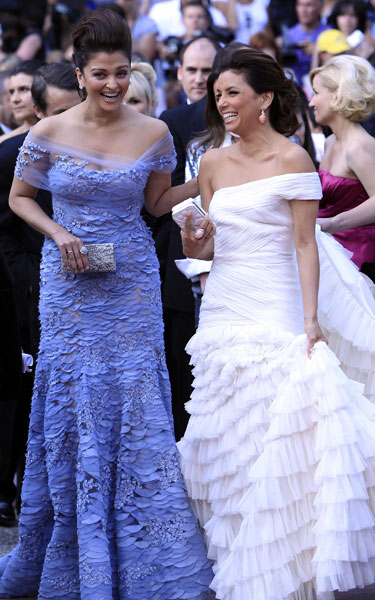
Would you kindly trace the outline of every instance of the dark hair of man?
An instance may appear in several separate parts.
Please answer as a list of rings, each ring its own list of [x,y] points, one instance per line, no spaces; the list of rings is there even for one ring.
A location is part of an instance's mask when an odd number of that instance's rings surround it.
[[[358,24],[356,28],[365,33],[367,25],[367,16],[366,3],[361,0],[339,0],[335,5],[328,19],[328,23],[331,27],[335,29],[339,29],[337,22],[337,18],[340,16],[345,15],[348,8],[353,8],[354,13],[358,20]]]
[[[73,44],[73,58],[76,65],[82,72],[85,67],[93,55],[102,52],[108,53],[121,52],[131,61],[132,38],[127,22],[111,9],[102,9],[100,10],[95,10],[81,18],[73,32],[72,38]]]
[[[107,10],[105,9],[111,10],[115,12],[121,17],[125,19],[125,12],[123,8],[118,4],[115,2],[107,2],[102,5],[98,6],[96,10]]]
[[[192,0],[182,5],[181,10],[182,15],[183,15],[186,8],[191,7],[197,7],[201,8],[204,12],[207,20],[210,24],[211,20],[211,16],[209,11],[206,6],[205,6],[200,2],[197,0]]]
[[[270,56],[258,50],[250,48],[241,48],[225,57],[216,75],[216,79],[211,79],[212,73],[207,82],[207,111],[215,106],[215,110],[217,111],[213,84],[221,73],[230,70],[242,75],[249,86],[258,94],[272,91],[274,96],[269,113],[270,123],[277,132],[287,136],[293,135],[298,127],[296,112],[299,100],[298,93],[292,78],[287,76],[283,68]]]
[[[187,42],[181,49],[179,56],[179,59],[181,66],[183,62],[183,58],[186,51],[191,45],[195,43],[199,40],[207,40],[212,45],[216,52],[220,49],[220,45],[214,40],[208,36],[204,35],[200,35],[200,36],[195,37]]]
[[[44,65],[43,61],[35,59],[25,60],[20,63],[12,70],[10,75],[11,77],[17,75],[21,73],[33,76],[40,67]]]
[[[69,91],[78,91],[78,83],[74,68],[71,63],[61,63],[53,62],[38,69],[34,76],[33,82],[31,87],[31,91],[33,102],[44,114],[47,108],[47,87],[50,86]]]

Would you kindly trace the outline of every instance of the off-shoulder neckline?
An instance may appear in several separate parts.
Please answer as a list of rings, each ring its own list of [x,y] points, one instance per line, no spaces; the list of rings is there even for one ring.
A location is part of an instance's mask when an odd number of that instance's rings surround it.
[[[79,146],[60,141],[45,135],[33,132],[33,128],[31,128],[25,141],[33,143],[40,146],[42,150],[51,151],[55,154],[60,154],[85,160],[90,160],[96,164],[100,164],[104,165],[108,164],[127,165],[134,165],[144,160],[147,155],[152,155],[156,147],[172,139],[169,130],[154,142],[146,151],[136,158],[104,153]]]
[[[215,191],[213,195],[214,196],[222,191],[227,191],[232,189],[237,190],[240,188],[254,184],[258,184],[264,182],[268,182],[272,180],[287,177],[297,177],[312,176],[316,176],[320,182],[318,173],[315,171],[310,172],[286,173],[272,176],[255,180],[249,181],[244,183],[231,186],[222,187]]]
[[[359,179],[352,177],[348,177],[336,175],[332,174],[331,172],[326,169],[323,169],[319,168],[318,170],[318,174],[321,173],[319,172],[326,173],[332,177],[338,179],[347,180],[355,182],[359,182],[362,185]]]

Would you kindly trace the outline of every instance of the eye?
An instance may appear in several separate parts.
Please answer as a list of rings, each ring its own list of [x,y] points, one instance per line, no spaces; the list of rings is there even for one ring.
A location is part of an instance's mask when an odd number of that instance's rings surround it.
[[[119,77],[126,77],[128,75],[128,71],[124,70],[119,71],[117,74]]]
[[[92,74],[94,75],[93,76],[96,78],[102,78],[105,74],[102,72],[96,72]]]
[[[138,104],[140,103],[140,99],[136,98],[131,98],[126,102],[129,104]]]

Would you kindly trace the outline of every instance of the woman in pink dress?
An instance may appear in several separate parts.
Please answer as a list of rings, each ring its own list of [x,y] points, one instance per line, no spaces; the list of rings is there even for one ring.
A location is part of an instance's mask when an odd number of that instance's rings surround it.
[[[343,213],[350,211],[375,195],[375,180],[374,169],[375,139],[364,130],[359,123],[375,111],[375,72],[371,65],[363,58],[345,55],[335,57],[322,67],[312,71],[311,77],[314,93],[310,105],[314,110],[316,120],[319,124],[329,126],[334,133],[326,141],[325,153],[319,171],[323,192],[318,215],[318,222],[323,230],[333,234],[336,239],[352,253],[352,260],[359,268],[373,279],[375,278],[375,214],[364,223],[351,218],[352,212],[343,219]]]

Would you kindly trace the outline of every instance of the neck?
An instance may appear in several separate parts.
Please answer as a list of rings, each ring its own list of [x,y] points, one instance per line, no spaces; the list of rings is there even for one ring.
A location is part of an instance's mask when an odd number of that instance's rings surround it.
[[[318,19],[311,23],[307,24],[300,24],[302,29],[307,33],[311,33],[311,32],[315,31],[320,24],[320,18],[318,18]]]
[[[240,149],[244,154],[251,155],[260,154],[273,148],[274,146],[275,139],[278,135],[271,126],[267,120],[266,123],[262,124],[258,123],[252,127],[247,128],[246,132],[237,132],[240,137],[238,144]]]
[[[122,103],[116,111],[105,111],[100,109],[97,105],[93,106],[92,105],[88,97],[80,106],[82,109],[82,122],[86,124],[91,127],[99,129],[103,127],[107,127],[116,123],[122,118],[123,112],[126,108]]]
[[[349,143],[354,131],[361,126],[357,123],[344,118],[339,115],[335,115],[331,122],[328,126],[330,127],[338,142],[343,142],[348,141]]]

